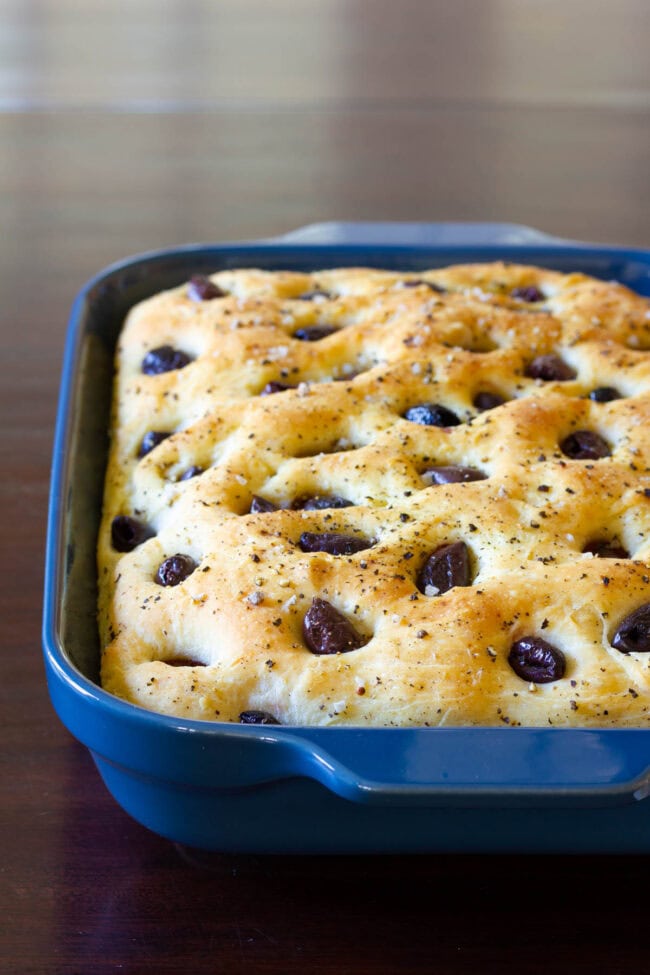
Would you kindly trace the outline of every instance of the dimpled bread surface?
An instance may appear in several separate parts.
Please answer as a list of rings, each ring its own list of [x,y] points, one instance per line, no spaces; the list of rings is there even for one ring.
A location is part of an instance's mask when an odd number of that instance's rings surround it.
[[[119,338],[105,497],[98,547],[103,687],[145,708],[185,718],[238,722],[242,714],[292,725],[432,726],[446,725],[647,726],[650,722],[650,647],[616,649],[616,634],[625,619],[650,602],[650,314],[648,302],[617,283],[496,262],[406,273],[358,268],[301,273],[244,269],[212,274],[217,296],[202,300],[188,284],[152,297],[131,309]],[[305,636],[305,619],[315,599],[323,601],[344,618],[362,645],[336,652],[314,650]],[[427,561],[443,547],[460,541],[468,563],[465,579],[448,587],[422,582]],[[301,550],[305,532],[345,534],[368,546],[350,554]],[[152,375],[142,372],[147,353],[168,346],[185,354],[180,365]],[[432,425],[404,415],[420,404],[442,406],[455,413],[454,425]],[[125,516],[143,528],[129,551],[116,551],[112,525]],[[513,659],[513,646],[533,639],[551,647],[526,670]],[[180,581],[161,584],[159,568],[174,555],[184,555],[192,570]],[[435,484],[431,469],[469,467],[482,479]],[[596,457],[579,453],[585,430],[606,448]],[[347,507],[304,507],[306,498],[350,501]],[[145,453],[142,442],[151,431],[167,435]],[[619,397],[599,402],[589,394],[604,388]],[[335,329],[327,334],[303,333],[316,325]]]

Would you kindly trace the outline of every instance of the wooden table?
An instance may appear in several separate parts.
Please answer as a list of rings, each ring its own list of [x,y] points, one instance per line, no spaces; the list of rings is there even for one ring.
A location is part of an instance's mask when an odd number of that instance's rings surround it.
[[[647,51],[650,8],[644,0],[547,0],[465,0],[431,3],[378,0],[258,0],[114,4],[58,0],[34,4],[6,1],[0,7],[0,292],[3,438],[2,519],[2,792],[0,842],[0,956],[7,973],[209,972],[238,973],[416,973],[648,972],[646,861],[632,857],[484,857],[308,858],[196,855],[176,848],[132,822],[107,794],[87,754],[59,724],[48,701],[40,653],[42,569],[51,441],[67,312],[76,289],[102,265],[137,251],[185,242],[269,236],[318,219],[511,220],[575,238],[650,246],[648,187],[650,100]]]

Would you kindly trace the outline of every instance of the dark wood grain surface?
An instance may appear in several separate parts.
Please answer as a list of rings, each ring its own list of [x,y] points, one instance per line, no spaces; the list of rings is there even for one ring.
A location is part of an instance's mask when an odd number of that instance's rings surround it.
[[[0,836],[0,969],[9,973],[347,973],[648,972],[646,859],[631,857],[233,857],[180,850],[131,821],[109,797],[86,752],[61,726],[49,705],[40,653],[43,553],[51,443],[67,314],[74,294],[87,277],[113,260],[162,245],[274,235],[311,221],[336,219],[497,220],[525,223],[568,237],[649,246],[650,83],[647,52],[650,6],[643,0],[465,0],[438,2],[371,0],[229,0],[224,3],[139,0],[130,3],[7,0],[0,4],[0,269],[3,571],[0,599],[3,656]]]

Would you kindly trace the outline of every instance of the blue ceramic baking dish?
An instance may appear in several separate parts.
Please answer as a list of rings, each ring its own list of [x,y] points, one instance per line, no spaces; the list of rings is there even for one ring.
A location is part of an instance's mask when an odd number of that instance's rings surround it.
[[[90,750],[108,790],[134,818],[166,838],[198,848],[236,852],[418,852],[650,851],[650,730],[587,730],[503,728],[374,729],[249,726],[182,720],[154,714],[108,695],[97,684],[99,650],[95,618],[96,585],[95,546],[101,506],[114,344],[125,314],[135,302],[197,274],[235,266],[311,270],[327,266],[364,265],[413,270],[453,263],[502,259],[588,273],[622,282],[641,293],[650,295],[650,252],[561,241],[524,227],[499,224],[377,224],[316,224],[274,240],[178,248],[140,256],[107,269],[82,288],[72,310],[65,353],[54,447],[47,547],[43,636],[46,670],[52,702],[63,724]]]

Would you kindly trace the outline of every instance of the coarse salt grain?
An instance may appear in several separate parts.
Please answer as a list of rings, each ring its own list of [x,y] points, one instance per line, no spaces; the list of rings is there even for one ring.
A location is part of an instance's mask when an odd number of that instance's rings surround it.
[[[434,596],[440,593],[439,588],[431,584],[427,584],[425,587],[425,596]]]
[[[264,601],[265,597],[265,593],[259,590],[253,592],[248,594],[245,598],[250,604],[255,605],[260,605]]]
[[[249,482],[247,482],[247,478],[240,474],[236,474],[235,476],[235,480],[241,485],[245,485]]]
[[[470,294],[474,295],[478,300],[487,301],[491,301],[493,296],[492,294],[484,291],[479,287],[475,287],[470,289]]]

